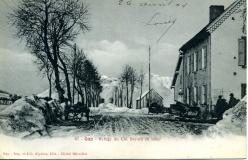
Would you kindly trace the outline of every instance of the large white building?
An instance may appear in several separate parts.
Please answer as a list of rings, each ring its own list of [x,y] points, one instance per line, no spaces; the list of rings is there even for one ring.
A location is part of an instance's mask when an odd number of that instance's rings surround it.
[[[191,106],[196,104],[201,107],[205,107],[209,110],[213,110],[219,95],[223,95],[225,99],[229,100],[229,94],[233,92],[235,97],[241,99],[246,93],[246,32],[245,28],[246,20],[244,16],[246,13],[246,0],[237,0],[224,10],[224,6],[210,6],[209,13],[209,23],[199,32],[179,49],[179,56],[173,79],[172,86],[170,87],[174,88],[174,95],[175,101],[179,101],[183,103],[191,105]]]

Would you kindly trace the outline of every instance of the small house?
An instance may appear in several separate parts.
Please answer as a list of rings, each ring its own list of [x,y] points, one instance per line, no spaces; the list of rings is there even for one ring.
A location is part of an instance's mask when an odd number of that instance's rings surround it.
[[[149,90],[151,91],[147,91],[142,94],[140,98],[139,96],[136,100],[136,109],[147,108],[148,108],[149,96],[150,93],[151,100],[150,103],[157,103],[157,104],[162,106],[163,104],[163,97],[162,97],[153,89]]]

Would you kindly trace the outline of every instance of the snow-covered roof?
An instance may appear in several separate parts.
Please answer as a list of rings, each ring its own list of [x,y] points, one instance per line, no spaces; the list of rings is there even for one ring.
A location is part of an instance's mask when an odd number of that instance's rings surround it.
[[[141,100],[149,91],[148,90],[146,91],[141,95]],[[140,100],[140,97],[139,97],[135,100]]]
[[[141,97],[139,97],[135,100],[140,100],[140,98],[142,99],[144,97],[150,92],[148,90],[144,92],[141,96]],[[156,93],[158,95],[163,99],[163,97],[158,94],[154,89],[149,90],[152,92],[152,91]]]

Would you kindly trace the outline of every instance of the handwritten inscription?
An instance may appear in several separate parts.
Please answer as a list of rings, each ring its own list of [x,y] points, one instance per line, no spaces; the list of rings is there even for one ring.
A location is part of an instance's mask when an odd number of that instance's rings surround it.
[[[165,28],[157,40],[157,44],[171,28],[176,22],[176,18],[171,18],[168,20],[163,20],[163,19],[160,12],[155,12],[157,13],[154,13],[151,17],[145,24],[147,26],[154,26],[154,27],[163,25],[164,27],[165,25]]]
[[[177,21],[176,20],[175,18],[167,20],[162,21],[160,20],[161,18],[160,19],[161,15],[160,12],[157,12],[154,14],[153,15],[146,23],[146,25],[152,25],[156,26],[157,25],[162,25],[173,24]]]
[[[173,6],[185,8],[188,4],[187,2],[178,1],[174,0],[169,0],[153,1],[144,1],[140,2],[133,0],[118,0],[118,5],[123,5],[130,6],[137,5],[141,7],[163,7],[170,6],[174,5]]]

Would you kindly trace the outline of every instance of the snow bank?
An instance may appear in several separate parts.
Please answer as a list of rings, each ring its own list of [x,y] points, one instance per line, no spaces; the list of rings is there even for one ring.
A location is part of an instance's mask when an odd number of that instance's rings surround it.
[[[242,135],[246,135],[246,95],[237,105],[232,108],[231,108],[225,112],[223,116],[223,120],[221,120],[215,125],[211,127],[207,130],[207,135],[222,135],[229,134]]]
[[[90,108],[91,114],[94,113],[92,114],[96,114],[113,113],[125,113],[142,114],[148,114],[148,110],[147,108],[139,109],[132,109],[125,107],[118,107],[111,103],[103,103],[99,105],[99,107],[95,108],[97,107],[92,107]]]
[[[40,97],[49,97],[49,89],[48,89],[43,92],[38,94],[37,96]],[[55,88],[53,88],[51,96],[52,99],[59,99],[58,96],[57,92],[56,92]]]
[[[54,121],[54,117],[55,117],[60,113],[59,110],[55,104],[54,103],[56,102],[51,101],[50,103],[46,103],[46,101],[41,99],[37,99],[36,97],[30,96],[32,97],[27,97],[17,100],[16,102],[0,112],[0,132],[10,135],[14,136],[23,137],[37,133],[41,136],[47,134],[46,131],[45,125]]]

